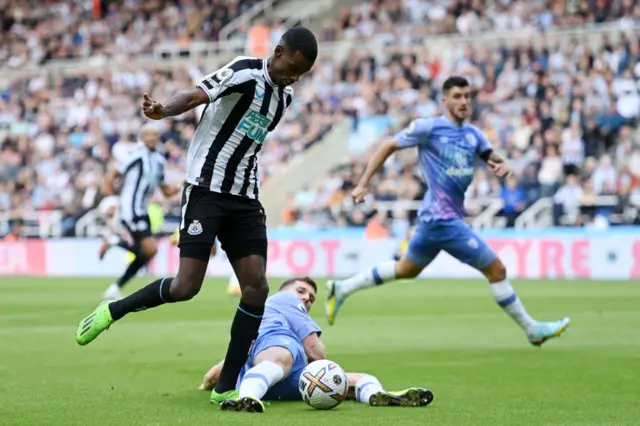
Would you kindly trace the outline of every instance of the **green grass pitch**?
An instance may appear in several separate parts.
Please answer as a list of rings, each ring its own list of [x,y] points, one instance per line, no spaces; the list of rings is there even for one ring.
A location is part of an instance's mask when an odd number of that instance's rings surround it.
[[[208,403],[208,393],[195,390],[206,370],[223,356],[228,342],[230,322],[238,301],[224,292],[224,280],[208,280],[201,294],[190,302],[129,315],[88,347],[79,347],[74,340],[75,324],[95,307],[109,279],[36,279],[2,277],[0,283],[0,425],[121,425],[289,425],[333,423],[343,425],[640,425],[640,283],[527,281],[515,283],[520,296],[534,317],[552,320],[569,314],[574,322],[566,334],[538,349],[531,347],[520,331],[495,304],[485,283],[477,281],[424,280],[385,286],[359,294],[347,302],[335,327],[328,327],[322,315],[322,292],[312,314],[323,329],[329,357],[347,370],[375,374],[389,390],[422,385],[434,390],[435,401],[427,408],[373,408],[347,401],[329,412],[315,411],[301,403],[272,403],[263,414],[225,413]],[[128,286],[129,292],[140,287],[149,279],[142,276]]]

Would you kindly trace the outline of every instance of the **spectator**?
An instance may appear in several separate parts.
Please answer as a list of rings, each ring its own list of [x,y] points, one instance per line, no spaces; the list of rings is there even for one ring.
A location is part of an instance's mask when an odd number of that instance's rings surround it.
[[[508,176],[506,179],[500,195],[504,203],[502,210],[502,214],[507,220],[507,226],[512,227],[515,225],[515,221],[517,217],[524,209],[526,205],[525,203],[526,197],[522,188],[518,186],[517,179],[513,176]]]
[[[580,208],[583,195],[583,189],[579,183],[578,178],[574,175],[567,175],[565,182],[559,189],[553,198],[554,203],[553,208],[553,220],[554,226],[569,225],[579,225]],[[565,217],[565,222],[561,221],[562,217]]]
[[[525,203],[527,207],[531,205],[539,199],[541,194],[541,190],[539,181],[536,173],[536,169],[534,165],[528,165],[523,172],[521,178],[519,185],[523,190],[525,199]]]
[[[577,174],[579,169],[582,167],[584,160],[584,143],[582,139],[582,132],[579,119],[573,119],[569,127],[563,130],[561,150],[564,170],[564,175],[573,174]]]
[[[595,193],[599,195],[610,194],[608,195],[615,194],[616,190],[617,174],[613,166],[609,155],[605,155],[600,158],[598,166],[595,171],[592,178]]]
[[[563,166],[562,161],[558,154],[556,147],[552,145],[548,145],[546,151],[546,157],[543,159],[538,176],[541,186],[542,196],[548,197],[555,193],[561,181],[563,173]]]
[[[376,211],[369,220],[366,226],[365,231],[365,238],[369,240],[388,238],[390,235],[385,223],[385,217],[380,213]]]
[[[23,239],[24,235],[23,231],[24,223],[23,219],[16,218],[18,219],[13,219],[10,223],[10,229],[9,233],[2,238],[2,242],[14,242]]]

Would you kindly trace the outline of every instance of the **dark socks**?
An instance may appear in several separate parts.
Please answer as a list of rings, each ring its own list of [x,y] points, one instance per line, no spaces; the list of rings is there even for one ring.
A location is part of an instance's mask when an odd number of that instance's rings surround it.
[[[152,283],[123,299],[110,303],[109,307],[112,317],[115,321],[120,319],[130,312],[140,311],[156,307],[166,303],[173,302],[170,295],[170,284],[174,278],[163,278]]]
[[[124,274],[118,279],[117,283],[118,287],[122,288],[125,284],[133,278],[140,270],[142,268],[147,264],[148,260],[145,256],[141,255],[137,255],[134,259],[128,266]]]
[[[238,376],[243,366],[246,362],[252,342],[257,338],[258,332],[264,311],[264,306],[251,306],[241,302],[235,315],[231,328],[231,338],[219,380],[215,388],[216,393],[222,393],[230,390],[235,389]]]

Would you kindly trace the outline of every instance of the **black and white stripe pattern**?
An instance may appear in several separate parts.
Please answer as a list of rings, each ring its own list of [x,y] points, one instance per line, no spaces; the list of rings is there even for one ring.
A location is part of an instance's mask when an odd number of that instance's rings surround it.
[[[139,148],[132,152],[130,157],[125,161],[118,165],[118,171],[123,177],[123,181],[120,198],[120,219],[126,222],[130,223],[134,222],[137,218],[147,216],[149,199],[159,185],[164,184],[164,179],[166,160],[162,154],[151,150],[142,145]]]
[[[189,149],[187,182],[196,185],[208,187],[211,191],[256,199],[259,191],[259,177],[257,159],[267,133],[272,131],[281,120],[293,97],[293,88],[281,88],[272,82],[267,73],[267,60],[249,57],[238,57],[222,68],[206,76],[197,85],[209,95],[210,103],[205,109]]]

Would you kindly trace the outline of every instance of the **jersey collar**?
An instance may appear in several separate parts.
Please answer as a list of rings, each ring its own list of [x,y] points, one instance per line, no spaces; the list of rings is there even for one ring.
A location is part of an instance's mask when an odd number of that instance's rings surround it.
[[[450,119],[446,114],[442,114],[442,118],[453,127],[459,129],[463,129],[465,124],[465,122],[464,122],[461,124],[459,124]]]

